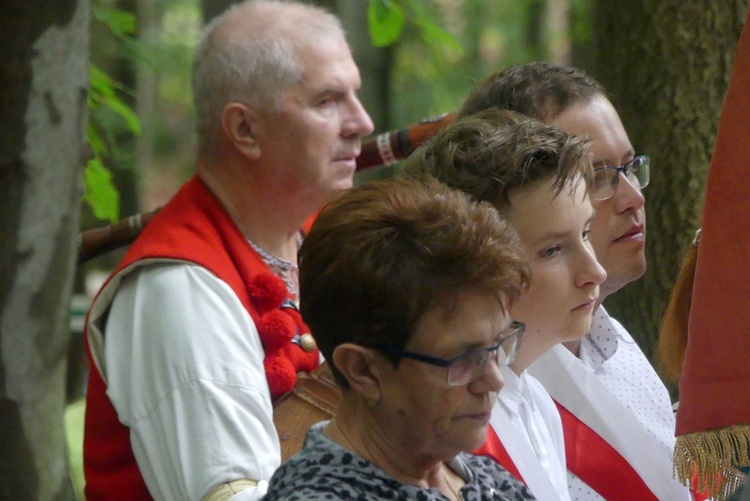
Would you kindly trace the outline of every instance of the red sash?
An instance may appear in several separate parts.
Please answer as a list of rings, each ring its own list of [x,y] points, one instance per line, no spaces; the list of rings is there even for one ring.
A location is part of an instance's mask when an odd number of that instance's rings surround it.
[[[642,501],[650,500],[659,501],[631,465],[608,443],[595,432],[559,403],[555,402],[562,420],[565,443],[567,469],[576,475],[608,501],[629,501],[635,499]]]
[[[516,466],[492,427],[488,426],[486,439],[484,444],[479,448],[473,452],[473,454],[487,456],[491,458],[499,464],[515,477],[525,483]]]

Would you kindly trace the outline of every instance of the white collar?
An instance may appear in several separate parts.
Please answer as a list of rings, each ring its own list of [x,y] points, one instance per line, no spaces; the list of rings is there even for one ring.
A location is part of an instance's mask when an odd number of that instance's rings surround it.
[[[603,306],[600,306],[594,314],[592,320],[592,326],[590,330],[581,341],[579,349],[579,357],[584,364],[595,371],[601,370],[603,364],[611,358],[616,352],[620,343],[619,334],[610,321],[610,318]]]

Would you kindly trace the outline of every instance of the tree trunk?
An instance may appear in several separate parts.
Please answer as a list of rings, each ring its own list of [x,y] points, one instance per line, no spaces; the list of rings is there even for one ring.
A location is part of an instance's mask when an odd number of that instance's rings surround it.
[[[719,114],[724,98],[732,66],[735,48],[745,17],[748,0],[597,0],[594,11],[595,42],[598,49],[594,75],[609,91],[637,153],[650,155],[652,159],[651,182],[644,192],[647,202],[647,273],[642,279],[629,285],[605,302],[607,309],[628,328],[648,356],[655,362],[655,344],[659,325],[682,255],[698,224],[706,175],[714,144]]]
[[[43,500],[74,499],[68,466],[63,422],[69,310],[79,218],[88,78],[89,39],[91,7],[88,0],[64,0],[52,2],[5,0],[0,11],[0,30],[4,35],[0,50],[0,241],[0,499],[19,500]]]

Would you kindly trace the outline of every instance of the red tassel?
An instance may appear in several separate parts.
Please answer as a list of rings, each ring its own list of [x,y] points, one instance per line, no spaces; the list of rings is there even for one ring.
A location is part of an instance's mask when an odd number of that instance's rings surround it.
[[[287,296],[287,291],[286,286],[281,278],[270,272],[263,272],[255,276],[249,284],[248,289],[249,294],[253,303],[261,315],[266,312],[279,307]]]
[[[292,364],[289,360],[279,353],[279,354],[267,356],[264,361],[264,366],[272,399],[275,399],[292,390],[296,381],[296,373]]]
[[[267,313],[260,318],[257,325],[260,338],[266,352],[269,353],[277,350],[288,344],[293,338],[296,332],[296,327],[293,319],[284,312],[278,309],[276,309]]]

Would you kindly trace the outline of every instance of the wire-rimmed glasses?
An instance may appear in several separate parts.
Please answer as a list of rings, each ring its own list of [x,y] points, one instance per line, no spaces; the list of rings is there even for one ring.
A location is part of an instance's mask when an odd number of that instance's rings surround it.
[[[620,172],[635,187],[639,189],[645,188],[648,184],[650,179],[650,157],[646,155],[641,155],[635,157],[630,161],[619,167],[613,166],[606,166],[594,169],[592,175],[588,177],[589,183],[589,194],[591,199],[595,201],[602,201],[613,197],[619,184]]]

